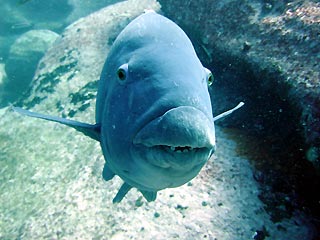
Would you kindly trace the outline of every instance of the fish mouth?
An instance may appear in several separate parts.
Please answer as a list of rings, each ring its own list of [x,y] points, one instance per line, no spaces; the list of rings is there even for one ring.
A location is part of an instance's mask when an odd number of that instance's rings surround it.
[[[173,108],[164,113],[163,115],[151,121],[139,131],[133,139],[134,149],[134,154],[139,155],[138,157],[154,166],[162,168],[169,168],[180,169],[184,171],[189,171],[194,168],[204,164],[211,156],[215,149],[215,137],[214,124],[212,118],[211,120],[201,111],[194,107],[188,106],[180,106],[182,107]]]

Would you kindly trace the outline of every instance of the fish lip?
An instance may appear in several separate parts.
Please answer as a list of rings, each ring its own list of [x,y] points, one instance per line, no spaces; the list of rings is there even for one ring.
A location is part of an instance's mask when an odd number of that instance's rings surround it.
[[[136,133],[132,141],[135,146],[139,144],[148,147],[162,146],[177,147],[206,148],[211,149],[215,147],[215,133],[213,121],[206,116],[201,110],[191,106],[180,106],[168,110],[163,114],[154,119],[149,122]],[[179,127],[177,123],[182,123],[183,127]],[[172,131],[173,129],[173,136],[168,137]],[[154,137],[155,132],[159,136]]]
[[[152,120],[141,129],[135,136],[133,140],[133,144],[135,151],[141,158],[155,166],[163,168],[190,168],[195,165],[204,164],[212,154],[215,149],[214,123],[201,111],[195,107],[187,106],[181,106],[167,110],[164,114]]]

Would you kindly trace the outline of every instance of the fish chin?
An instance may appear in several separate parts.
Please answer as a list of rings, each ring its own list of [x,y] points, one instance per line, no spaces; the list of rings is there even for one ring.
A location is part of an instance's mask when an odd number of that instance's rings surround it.
[[[136,169],[134,172],[134,178],[130,175],[123,177],[127,177],[126,181],[140,189],[144,189],[150,191],[159,190],[167,188],[178,187],[193,179],[199,172],[211,155],[212,151],[208,149],[191,149],[187,152],[185,148],[182,152],[180,147],[175,148],[161,145],[149,147],[141,145],[133,145],[131,149],[131,156],[134,162]]]

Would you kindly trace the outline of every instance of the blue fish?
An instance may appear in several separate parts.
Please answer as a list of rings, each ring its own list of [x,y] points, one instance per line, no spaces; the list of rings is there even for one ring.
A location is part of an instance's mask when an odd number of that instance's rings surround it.
[[[137,188],[148,201],[154,201],[159,190],[181,186],[196,176],[215,150],[215,135],[214,122],[241,107],[243,103],[232,109],[213,118],[212,109],[208,88],[214,79],[211,72],[202,66],[188,37],[174,22],[154,12],[148,12],[134,19],[119,35],[115,41],[105,62],[99,82],[96,105],[96,124],[89,124],[32,112],[15,107],[13,108],[16,112],[33,117],[40,118],[60,123],[71,127],[100,142],[104,157],[106,161],[104,167],[102,175],[106,181],[110,180],[116,175],[120,176],[124,183],[113,200],[114,204],[121,201],[129,190],[133,187]]]

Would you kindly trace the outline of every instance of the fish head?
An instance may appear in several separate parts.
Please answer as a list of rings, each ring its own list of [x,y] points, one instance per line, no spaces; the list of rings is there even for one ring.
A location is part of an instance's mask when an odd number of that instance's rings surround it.
[[[137,18],[126,27],[118,37],[111,49],[102,71],[97,99],[96,120],[101,126],[101,145],[107,163],[112,172],[119,176],[129,185],[145,191],[156,191],[166,188],[179,186],[189,181],[197,175],[214,151],[215,147],[215,132],[210,99],[208,88],[213,78],[211,72],[202,66],[189,39],[182,30],[170,20],[155,13],[147,13]]]

